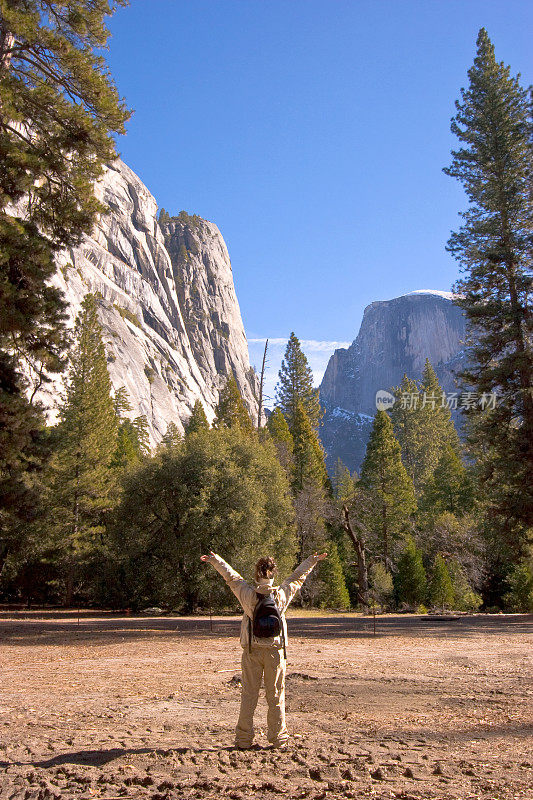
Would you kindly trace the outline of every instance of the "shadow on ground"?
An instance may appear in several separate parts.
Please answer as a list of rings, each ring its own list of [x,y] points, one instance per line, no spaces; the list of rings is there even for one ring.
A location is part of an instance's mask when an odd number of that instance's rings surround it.
[[[171,616],[157,617],[104,615],[81,616],[66,612],[53,612],[21,614],[10,612],[0,612],[0,642],[17,646],[33,646],[37,644],[58,645],[77,644],[81,641],[105,645],[118,641],[141,639],[158,633],[163,636],[204,638],[237,636],[240,628],[240,617],[213,617],[211,622],[209,618]],[[533,632],[533,614],[510,615],[467,615],[456,617],[435,617],[391,615],[376,618],[376,637],[403,636],[435,637],[524,634]],[[374,621],[372,617],[338,616],[288,617],[289,636],[321,639],[372,638],[374,634]]]

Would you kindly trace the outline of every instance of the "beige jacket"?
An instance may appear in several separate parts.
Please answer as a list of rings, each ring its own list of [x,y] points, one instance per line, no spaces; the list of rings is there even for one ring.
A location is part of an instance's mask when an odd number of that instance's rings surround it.
[[[318,561],[318,558],[312,555],[299,565],[289,577],[279,586],[273,586],[273,579],[266,579],[252,587],[223,559],[216,554],[208,560],[212,565],[222,576],[239,601],[245,611],[241,624],[240,643],[243,648],[247,648],[249,644],[249,620],[252,619],[257,600],[256,592],[263,594],[273,594],[282,618],[285,643],[287,646],[287,629],[285,617],[285,613],[290,603]],[[280,634],[276,637],[261,639],[253,638],[253,644],[258,646],[282,648],[283,644],[282,638]]]

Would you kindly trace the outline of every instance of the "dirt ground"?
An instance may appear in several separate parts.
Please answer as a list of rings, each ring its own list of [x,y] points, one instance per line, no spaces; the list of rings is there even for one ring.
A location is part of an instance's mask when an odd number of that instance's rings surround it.
[[[252,798],[399,798],[406,800],[486,798],[492,800],[533,798],[532,696],[531,667],[533,615],[472,616],[441,620],[404,616],[378,617],[375,637],[371,618],[352,615],[289,616],[287,707],[291,746],[287,752],[268,750],[265,733],[266,704],[262,696],[256,713],[258,750],[240,752],[232,747],[240,695],[238,617],[225,617],[209,618],[81,616],[79,623],[76,614],[0,613],[0,797],[21,800],[51,800],[55,798],[144,798],[155,800],[230,798],[237,800]]]

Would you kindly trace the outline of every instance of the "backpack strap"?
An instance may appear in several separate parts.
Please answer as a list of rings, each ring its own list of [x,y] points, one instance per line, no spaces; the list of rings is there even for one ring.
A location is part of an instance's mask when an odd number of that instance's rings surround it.
[[[249,651],[251,654],[252,640],[253,635],[252,626],[252,618],[248,616],[248,623],[249,645]],[[261,593],[256,592],[256,606],[262,596]],[[255,607],[254,609],[254,617],[255,615]]]
[[[279,614],[281,623],[281,633],[283,649],[285,661],[287,660],[286,648],[285,633],[285,629],[283,617],[281,612],[279,609],[278,604],[276,598],[273,594],[275,604]]]

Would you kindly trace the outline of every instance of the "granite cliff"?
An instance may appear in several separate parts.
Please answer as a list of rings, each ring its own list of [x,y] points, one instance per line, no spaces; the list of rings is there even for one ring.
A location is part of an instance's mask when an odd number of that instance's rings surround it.
[[[230,259],[223,239],[216,225],[184,212],[159,224],[155,199],[135,173],[119,159],[107,167],[97,189],[98,196],[109,207],[109,213],[101,217],[93,233],[78,246],[59,255],[57,279],[69,303],[69,315],[72,322],[86,293],[93,292],[97,297],[111,379],[115,388],[125,385],[135,415],[146,414],[152,445],[160,440],[171,421],[182,429],[197,399],[202,401],[208,418],[212,419],[219,392],[229,374],[233,372],[249,412],[255,417],[257,413],[257,378],[249,363],[248,348],[233,281]],[[56,382],[41,396],[53,421],[61,384]]]
[[[320,434],[327,453],[327,468],[331,469],[339,457],[351,470],[360,468],[376,410],[375,399],[376,391],[380,389],[388,390],[401,382],[404,373],[413,378],[420,378],[426,358],[430,359],[444,392],[456,391],[454,371],[461,363],[465,333],[465,321],[462,311],[453,303],[451,294],[437,291],[424,290],[401,296],[388,301],[374,302],[365,309],[359,333],[349,348],[336,350],[330,359],[320,387],[320,396],[325,412]]]

